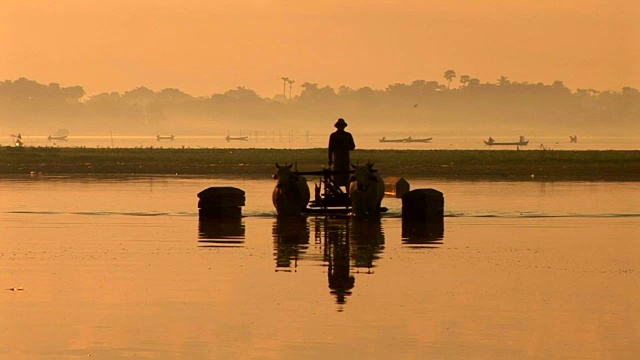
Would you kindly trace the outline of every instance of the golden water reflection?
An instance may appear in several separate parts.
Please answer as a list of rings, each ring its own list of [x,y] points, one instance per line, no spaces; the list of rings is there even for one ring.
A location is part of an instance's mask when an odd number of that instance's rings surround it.
[[[444,222],[435,222],[429,223],[416,221],[402,220],[402,240],[403,244],[413,247],[438,248],[443,243],[444,233]]]
[[[281,217],[276,220],[273,225],[274,253],[276,264],[276,271],[288,271],[286,272],[296,271],[299,257],[307,252],[310,236],[308,223],[305,217]]]
[[[330,292],[335,297],[338,304],[345,304],[348,296],[350,296],[355,285],[355,279],[351,272],[355,271],[373,275],[373,269],[383,250],[385,241],[382,225],[379,220],[375,221],[362,220],[346,217],[315,217],[308,220],[304,218],[277,217],[273,224],[274,255],[276,266],[276,271],[296,272],[300,260],[319,261],[327,270],[327,279]],[[310,253],[310,241],[312,235],[315,248],[321,249],[319,253]]]
[[[385,235],[381,220],[361,219],[345,216],[319,216],[317,217],[275,217],[272,226],[272,233],[274,250],[275,272],[297,273],[300,262],[319,263],[326,270],[329,292],[336,300],[336,304],[344,305],[355,287],[355,278],[353,273],[372,275],[385,249]],[[199,237],[198,242],[200,247],[216,248],[225,247],[245,247],[245,226],[243,218],[221,218],[200,216],[198,224]],[[423,248],[436,248],[443,244],[444,230],[444,223],[429,223],[403,220],[402,225],[402,244],[408,247]]]
[[[245,226],[242,218],[220,218],[200,216],[198,224],[199,242],[199,247],[242,247],[245,241]]]

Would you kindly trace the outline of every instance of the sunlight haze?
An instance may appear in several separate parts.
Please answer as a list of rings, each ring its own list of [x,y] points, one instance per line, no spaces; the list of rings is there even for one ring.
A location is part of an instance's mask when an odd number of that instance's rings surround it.
[[[337,87],[344,85],[354,88],[366,86],[383,89],[390,84],[420,79],[442,81],[443,72],[448,69],[477,78],[483,82],[494,82],[503,75],[513,81],[550,83],[560,79],[570,88],[620,89],[625,86],[640,87],[640,32],[637,25],[640,9],[635,1],[448,1],[324,1],[320,4],[286,1],[121,1],[62,0],[53,2],[1,0],[0,5],[0,76],[1,80],[24,77],[44,83],[55,82],[65,86],[81,85],[91,95],[103,92],[122,92],[142,85],[154,90],[176,88],[195,96],[207,96],[240,86],[252,89],[262,96],[271,97],[282,92],[282,76],[294,79],[293,95],[300,94],[300,84],[308,82]]]

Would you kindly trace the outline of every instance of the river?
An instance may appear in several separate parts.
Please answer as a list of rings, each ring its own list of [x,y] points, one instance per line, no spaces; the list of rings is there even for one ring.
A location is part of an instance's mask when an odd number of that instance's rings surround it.
[[[382,205],[389,209],[378,223],[347,218],[309,217],[299,222],[277,219],[270,198],[274,180],[200,177],[132,177],[4,176],[0,182],[0,359],[148,358],[153,359],[324,359],[328,358],[411,359],[527,358],[546,359],[633,359],[640,354],[640,182],[514,182],[407,179],[413,188],[434,188],[445,193],[444,229],[403,225],[400,199],[385,198]],[[223,222],[199,221],[196,193],[211,186],[235,186],[247,192],[242,219]]]

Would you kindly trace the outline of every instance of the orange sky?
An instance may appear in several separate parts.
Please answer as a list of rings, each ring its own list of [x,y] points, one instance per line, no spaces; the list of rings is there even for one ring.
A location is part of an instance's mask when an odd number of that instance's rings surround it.
[[[115,0],[105,1],[71,0],[44,1],[26,0],[0,0],[0,80],[24,77],[43,83],[58,82],[63,86],[82,85],[90,96],[105,91],[126,91],[142,85],[157,91],[172,86],[193,95],[206,96],[243,85],[269,97],[282,91],[282,75],[295,79],[294,96],[300,83],[313,82],[321,85],[384,88],[389,84],[399,82],[408,83],[417,79],[445,81],[441,76],[448,68],[490,83],[502,75],[514,81],[545,82],[563,80],[568,87],[618,90],[625,85],[640,88],[640,8],[635,0],[538,0],[534,1],[498,0],[402,0],[325,0],[316,2],[271,0]]]

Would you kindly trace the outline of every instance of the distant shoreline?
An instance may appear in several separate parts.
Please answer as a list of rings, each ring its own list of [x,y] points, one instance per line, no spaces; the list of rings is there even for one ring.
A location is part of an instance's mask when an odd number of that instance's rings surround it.
[[[175,149],[141,148],[80,148],[28,147],[21,148],[0,146],[0,175],[30,174],[59,175],[65,174],[88,175],[176,175],[240,176],[260,178],[272,176],[276,161],[281,164],[295,162],[299,171],[315,171],[327,166],[327,149]],[[514,180],[534,179],[539,180],[640,181],[640,150],[627,151],[613,150],[602,151],[506,150],[357,150],[352,153],[352,163],[373,162],[382,175],[421,178]]]

